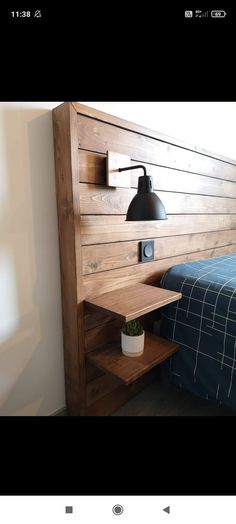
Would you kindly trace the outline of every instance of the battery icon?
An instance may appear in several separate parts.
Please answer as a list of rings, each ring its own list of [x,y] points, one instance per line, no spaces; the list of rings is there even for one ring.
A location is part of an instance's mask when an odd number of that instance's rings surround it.
[[[225,17],[227,13],[223,10],[215,10],[211,11],[211,17],[216,18],[223,18]]]

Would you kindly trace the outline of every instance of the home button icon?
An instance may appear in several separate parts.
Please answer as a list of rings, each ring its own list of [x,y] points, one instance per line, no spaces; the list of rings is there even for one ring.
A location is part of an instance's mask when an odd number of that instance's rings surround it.
[[[112,510],[115,515],[121,515],[123,513],[124,509],[121,505],[117,504],[114,506],[113,506]]]

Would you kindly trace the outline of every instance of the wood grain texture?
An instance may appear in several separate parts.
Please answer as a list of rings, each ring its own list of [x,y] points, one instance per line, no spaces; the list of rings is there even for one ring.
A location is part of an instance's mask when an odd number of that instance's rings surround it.
[[[111,317],[107,315],[107,314],[100,311],[97,311],[88,304],[86,302],[84,305],[84,325],[85,331],[89,331],[88,330],[111,321]]]
[[[120,334],[121,330],[123,326],[123,321],[119,319],[112,320],[111,318],[111,322],[100,325],[85,332],[85,352],[88,353],[93,350],[100,347],[104,346],[105,343],[114,342],[120,340],[121,335]]]
[[[235,253],[236,249],[235,245],[225,246],[226,247],[215,248],[201,252],[201,256],[199,258],[199,252],[195,252],[148,263],[121,268],[110,271],[91,274],[83,277],[84,293],[86,300],[93,298],[103,293],[131,285],[140,282],[148,284],[158,284],[164,272],[169,268],[177,264],[194,260],[211,258],[224,255],[231,253]]]
[[[78,134],[79,148],[105,154],[109,150],[119,153],[129,155],[133,161],[152,163],[162,166],[174,168],[183,170],[232,181],[236,180],[236,166],[210,157],[160,141],[149,136],[129,131],[120,127],[111,125],[92,118],[88,118],[82,115],[78,115]]]
[[[90,300],[89,304],[96,309],[100,310],[112,316],[121,319],[124,323],[137,318],[172,302],[180,299],[182,295],[180,293],[139,283],[128,287],[112,291],[99,296]]]
[[[115,319],[105,313],[99,312],[101,311],[96,311],[93,307],[89,308],[89,304],[85,304],[85,309],[86,313],[85,318],[85,331],[90,331],[90,330],[99,326],[103,326],[108,323],[113,321]],[[139,317],[139,318],[143,325],[144,329],[151,331],[152,329],[153,322],[156,318],[157,314],[156,310],[152,313],[147,314]]]
[[[142,240],[150,238],[174,236],[201,233],[215,231],[224,231],[232,229],[236,229],[236,215],[181,215],[169,215],[168,220],[162,221],[138,222],[125,222],[125,215],[121,216],[109,215],[105,216],[99,215],[84,215],[80,217],[81,239],[82,245],[97,244],[102,244],[114,242],[122,242],[137,239]]]
[[[201,175],[169,168],[152,165],[142,162],[147,169],[147,173],[153,177],[153,186],[155,190],[159,190],[203,195],[207,195],[236,198],[236,176],[235,182],[231,182],[205,175]],[[80,179],[81,182],[106,185],[106,155],[80,150],[79,153]],[[129,172],[130,182],[130,187],[138,188],[138,177],[143,175],[142,170],[138,170]],[[128,173],[123,172],[120,176],[124,178],[128,177]],[[132,161],[130,165],[137,165],[140,161]]]
[[[86,384],[104,374],[102,371],[87,361],[85,362],[86,378]]]
[[[88,416],[109,416],[131,398],[136,395],[156,379],[156,369],[153,369],[135,382],[128,386],[124,385],[119,386],[111,392],[100,398],[90,406],[88,406],[85,415]]]
[[[108,244],[103,244],[87,246],[83,246],[82,252],[83,275],[129,266],[135,264],[139,264],[140,241],[131,241],[129,242],[116,242]],[[221,231],[170,237],[154,238],[154,259],[157,260],[164,258],[192,252],[198,251],[200,257],[202,250],[210,249],[215,247],[219,247],[231,244],[236,244],[236,230],[231,230],[227,231]]]
[[[89,353],[87,356],[87,360],[104,371],[110,373],[122,381],[125,385],[129,385],[155,366],[163,361],[177,351],[178,347],[174,342],[156,336],[151,333],[145,332],[145,344],[143,354],[139,357],[127,357],[123,355],[119,344],[115,345],[110,344],[105,347]]]
[[[120,386],[115,378],[86,361],[86,357],[110,343],[119,343],[122,321],[84,305],[84,301],[104,293],[140,283],[157,284],[165,271],[176,264],[235,252],[236,206],[236,162],[193,146],[130,123],[77,104],[65,103],[53,111],[59,231],[63,309],[66,394],[69,411],[71,415],[109,415],[146,385],[156,373],[155,368],[129,386]],[[132,165],[139,163],[145,164],[154,181],[154,187],[167,209],[168,221],[125,223],[125,215],[131,199],[136,192],[138,172],[132,172],[130,189],[108,189],[105,184],[107,149],[130,156]],[[147,264],[139,264],[137,257],[138,241],[151,238],[155,241],[155,261]],[[147,313],[142,319],[148,330],[153,323],[152,313]]]
[[[231,164],[236,165],[235,159],[223,156],[215,152],[211,152],[197,145],[190,144],[182,140],[161,133],[155,130],[152,130],[143,126],[137,124],[117,117],[84,105],[77,102],[73,102],[72,104],[78,114],[104,122],[133,131],[136,133],[145,135],[167,143],[168,144],[176,145],[179,147],[200,153],[209,157],[215,158]]]
[[[79,213],[79,199],[74,181],[78,179],[77,116],[72,105],[64,104],[53,110],[53,120],[56,178],[58,221],[60,253],[62,297],[64,350],[66,397],[67,405],[70,415],[77,415],[82,412],[85,406],[85,361],[83,355],[84,338],[82,302],[78,303],[81,285],[81,279],[76,271],[76,252],[80,243],[80,235],[75,233],[75,215]],[[73,207],[73,200],[77,195],[76,206]],[[80,315],[76,316],[79,307]]]
[[[97,215],[102,214],[119,214],[123,215],[126,214],[130,202],[137,193],[136,189],[116,188],[112,188],[90,184],[80,183],[80,200],[81,214],[93,214]],[[165,207],[167,214],[212,214],[225,214],[236,213],[236,199],[231,198],[186,194],[161,191],[156,193],[162,201]]]
[[[107,156],[95,153],[88,151],[79,150],[79,164],[80,182],[93,183],[95,184],[106,185],[106,160]]]
[[[104,374],[91,381],[87,384],[86,391],[86,395],[87,407],[91,405],[105,395],[115,390],[121,383],[119,379],[113,375],[109,374]]]

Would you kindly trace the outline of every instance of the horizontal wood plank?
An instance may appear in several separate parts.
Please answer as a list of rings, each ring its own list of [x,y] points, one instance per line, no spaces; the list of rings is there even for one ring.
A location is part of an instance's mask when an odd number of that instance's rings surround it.
[[[236,166],[180,147],[179,147],[130,131],[94,119],[79,115],[78,118],[78,147],[83,149],[105,154],[110,150],[118,153],[130,155],[131,160],[151,163],[197,173],[227,180],[236,181]]]
[[[110,214],[126,214],[130,202],[137,193],[136,189],[116,188],[111,188],[104,186],[100,186],[93,184],[80,183],[80,196],[81,214],[109,215]],[[164,204],[167,214],[213,214],[225,214],[236,213],[236,199],[230,198],[187,194],[159,191],[157,194]]]
[[[111,342],[119,341],[121,337],[120,333],[124,323],[119,319],[114,319],[116,320],[111,320],[111,322],[100,325],[85,332],[85,352],[88,353],[93,350],[100,347],[104,346],[104,344]]]
[[[121,383],[119,379],[110,374],[104,374],[89,382],[86,387],[86,396],[87,406],[89,406],[108,393],[116,389]]]
[[[85,303],[84,306],[84,321],[85,331],[89,331],[88,330],[100,325],[104,324],[108,322],[111,322],[111,317],[101,311],[97,311],[93,308],[87,303]]]
[[[77,112],[76,114],[85,116],[120,127],[133,131],[136,133],[151,137],[168,143],[174,145],[212,157],[236,165],[236,160],[234,159],[223,156],[215,152],[212,152],[201,147],[197,145],[190,144],[186,142],[175,137],[171,137],[155,130],[150,129],[135,123],[120,118],[113,115],[108,114],[102,111],[98,110],[77,102],[73,102],[72,104]]]
[[[232,229],[236,229],[236,215],[172,215],[168,216],[168,220],[161,221],[139,222],[125,222],[125,216],[108,215],[108,216],[86,215],[80,216],[81,238],[82,245],[97,244],[134,240],[135,239],[145,239],[159,237],[176,236],[180,235],[201,233],[213,231],[224,231]]]
[[[88,318],[88,325],[91,327],[85,331],[89,331],[89,329],[92,329],[99,326],[102,326],[110,322],[114,321],[114,318],[111,317],[104,313],[100,314],[99,322],[97,322],[97,315],[99,315],[99,311],[97,311],[93,308],[91,306],[91,313],[88,313],[87,320]],[[142,324],[144,329],[148,331],[152,331],[153,325],[154,320],[155,322],[157,315],[157,313],[158,312],[154,311],[144,315],[140,315],[139,319]],[[89,377],[93,374],[93,370],[90,369],[89,372],[86,368],[86,372]],[[104,340],[104,333],[102,333],[101,339]],[[91,339],[91,333],[90,335],[90,341]],[[109,337],[108,335],[108,339],[109,341]],[[95,317],[95,322],[94,320]]]
[[[112,392],[108,393],[100,398],[94,403],[87,407],[85,414],[87,416],[108,416],[124,404],[131,398],[136,395],[156,379],[157,371],[155,367],[154,369],[149,372],[145,375],[130,385],[129,386],[123,385],[119,386],[114,390]]]
[[[195,260],[206,259],[224,255],[231,253],[235,253],[236,249],[235,245],[231,245],[223,247],[210,249],[200,253],[196,252],[173,257],[138,265],[134,265],[105,272],[95,273],[89,275],[83,276],[83,295],[84,299],[93,298],[103,293],[117,289],[140,282],[148,284],[158,284],[164,272],[169,268],[177,264]]]
[[[92,352],[87,355],[87,360],[97,366],[104,371],[110,373],[121,380],[125,385],[129,385],[151,369],[165,360],[175,352],[178,350],[177,344],[173,342],[157,336],[151,333],[145,332],[145,344],[143,354],[139,357],[127,357],[123,355],[120,346],[110,345]]]
[[[102,185],[106,185],[106,161],[107,155],[105,155],[88,151],[79,150],[79,181],[81,182],[98,184]]]
[[[93,365],[86,361],[85,365],[86,377],[86,383],[87,383],[104,374],[103,373],[103,372],[99,369]]]
[[[90,305],[96,309],[101,310],[112,316],[121,319],[124,323],[139,317],[153,311],[181,298],[181,293],[148,285],[138,283],[133,286],[130,286],[100,295],[96,298],[90,300]]]
[[[151,165],[143,162],[142,164],[146,167],[147,173],[153,177],[153,186],[155,190],[159,190],[204,195],[220,196],[236,198],[236,183],[201,175],[169,168]],[[102,185],[106,185],[106,155],[80,150],[79,155],[79,164],[80,182],[97,184]],[[138,177],[144,175],[142,170],[128,172],[131,179],[131,187],[138,188]],[[136,165],[138,162],[131,161],[131,165]],[[128,173],[123,171],[122,176],[125,177]]]
[[[131,241],[129,242],[119,242],[87,246],[83,246],[82,251],[83,275],[128,266],[139,263],[139,241]],[[221,231],[177,236],[172,237],[154,238],[154,259],[159,260],[165,258],[182,254],[214,248],[236,243],[236,230]]]

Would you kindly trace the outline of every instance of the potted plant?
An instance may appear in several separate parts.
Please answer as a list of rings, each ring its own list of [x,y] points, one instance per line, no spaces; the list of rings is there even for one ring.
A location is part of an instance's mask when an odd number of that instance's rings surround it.
[[[121,341],[122,353],[126,356],[133,357],[137,357],[143,354],[144,346],[144,339],[145,333],[141,324],[138,320],[131,320],[126,323],[123,328],[121,332]]]

